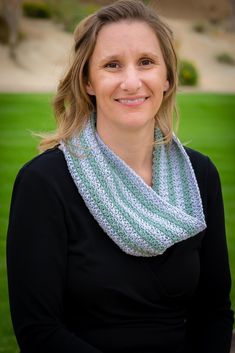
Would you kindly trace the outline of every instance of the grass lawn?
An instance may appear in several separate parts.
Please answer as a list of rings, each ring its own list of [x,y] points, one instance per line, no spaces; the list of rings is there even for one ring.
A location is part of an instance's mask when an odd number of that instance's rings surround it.
[[[52,116],[51,101],[52,96],[48,94],[0,94],[0,195],[0,312],[0,353],[18,353],[18,349],[13,335],[9,312],[6,278],[5,251],[5,242],[11,193],[14,180],[17,172],[24,163],[36,155],[37,140],[31,137],[30,131],[45,131],[53,129],[54,124]],[[182,142],[188,142],[188,146],[196,149],[208,155],[215,163],[220,173],[225,205],[227,234],[232,274],[235,283],[235,257],[231,255],[235,253],[235,137],[234,133],[235,129],[235,95],[215,94],[188,94],[178,94],[178,102],[181,118],[179,135]],[[235,310],[235,285],[232,290],[232,297],[233,307]]]
[[[37,140],[31,136],[31,131],[45,131],[53,128],[54,124],[52,117],[51,103],[51,96],[43,94],[0,94],[0,179],[1,183],[0,192],[0,287],[0,353],[19,353],[12,330],[9,312],[7,290],[6,280],[5,249],[5,241],[7,226],[10,200],[13,183],[17,172],[22,165],[34,156],[37,152],[36,148]]]

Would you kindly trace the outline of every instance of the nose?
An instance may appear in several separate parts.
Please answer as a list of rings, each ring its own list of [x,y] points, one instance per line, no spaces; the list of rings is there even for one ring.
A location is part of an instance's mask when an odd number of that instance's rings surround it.
[[[127,91],[132,93],[138,91],[142,84],[140,76],[140,74],[136,68],[131,66],[132,67],[127,67],[123,73],[123,76],[121,86],[120,86],[122,90]]]

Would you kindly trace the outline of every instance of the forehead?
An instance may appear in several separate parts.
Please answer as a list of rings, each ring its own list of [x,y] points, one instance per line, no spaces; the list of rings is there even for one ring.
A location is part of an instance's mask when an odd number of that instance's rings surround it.
[[[102,27],[98,34],[96,44],[92,55],[111,55],[120,54],[124,51],[128,50],[137,51],[150,51],[161,52],[160,46],[158,38],[156,34],[150,25],[143,21],[130,21],[125,20],[121,21],[107,24]]]

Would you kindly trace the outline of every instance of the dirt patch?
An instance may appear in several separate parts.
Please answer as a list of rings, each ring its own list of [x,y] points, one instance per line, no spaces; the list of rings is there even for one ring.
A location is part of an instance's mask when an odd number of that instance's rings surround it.
[[[171,18],[195,20],[196,19],[205,19],[213,21],[220,21],[225,19],[230,16],[231,8],[231,0],[197,0],[176,0],[178,1],[170,0],[155,0],[151,2],[159,11],[163,15]]]
[[[0,91],[51,91],[55,90],[58,81],[65,68],[70,56],[73,39],[72,35],[63,31],[61,27],[48,20],[34,20],[24,19],[22,22],[22,31],[25,37],[18,45],[16,50],[17,62],[15,62],[9,58],[7,46],[0,45]]]
[[[180,20],[172,19],[168,21],[175,34],[179,57],[183,59],[187,59],[194,62],[199,72],[199,84],[198,89],[205,91],[235,92],[235,66],[220,63],[216,60],[216,56],[221,53],[228,53],[231,57],[235,58],[235,33],[228,32],[221,27],[213,26],[209,26],[206,33],[198,33],[193,30],[193,26],[194,22],[191,20]]]

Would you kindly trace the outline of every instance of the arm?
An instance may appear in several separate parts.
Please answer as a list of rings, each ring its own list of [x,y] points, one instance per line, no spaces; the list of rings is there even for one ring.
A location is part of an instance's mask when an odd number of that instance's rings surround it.
[[[91,346],[67,330],[63,322],[64,312],[64,294],[66,285],[67,245],[67,232],[64,214],[64,207],[59,196],[45,178],[31,168],[25,167],[19,174],[16,180],[13,192],[9,224],[7,244],[7,256],[9,291],[10,304],[13,324],[18,343],[22,353],[102,353],[97,349]]]
[[[230,349],[233,321],[233,313],[230,308],[231,305],[229,296],[230,294],[231,282],[226,241],[225,233],[224,214],[220,182],[217,170],[212,163],[208,159],[208,174],[206,191],[207,195],[207,227],[200,251],[200,262],[201,270],[199,286],[191,305],[187,325],[187,335],[189,346],[187,353],[229,353]]]

